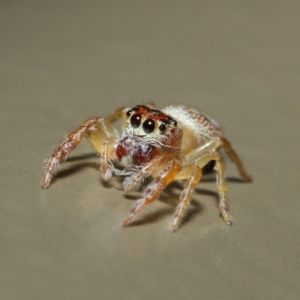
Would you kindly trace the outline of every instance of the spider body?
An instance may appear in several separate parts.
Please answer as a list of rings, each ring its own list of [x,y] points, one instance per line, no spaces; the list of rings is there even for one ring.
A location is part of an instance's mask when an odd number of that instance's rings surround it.
[[[105,118],[94,118],[86,121],[74,131],[70,133],[56,149],[47,161],[43,187],[48,188],[53,177],[56,165],[65,160],[70,152],[81,142],[84,137],[88,138],[100,155],[100,170],[103,180],[109,180],[113,175],[124,176],[123,187],[126,192],[136,189],[143,183],[144,179],[150,177],[152,180],[145,189],[142,196],[123,222],[124,226],[128,225],[139,212],[157,198],[168,184],[175,180],[186,180],[176,211],[172,227],[173,232],[177,230],[191,199],[192,194],[202,175],[202,169],[211,161],[215,161],[214,168],[217,174],[217,186],[220,198],[219,209],[226,223],[231,225],[231,219],[227,209],[227,187],[225,179],[225,165],[218,148],[222,147],[236,165],[241,175],[245,181],[251,181],[251,177],[246,172],[241,161],[226,138],[222,134],[220,127],[217,122],[194,109],[185,106],[175,105],[168,106],[161,110],[157,110],[151,105],[146,106],[138,105],[131,109],[125,108],[118,109],[111,115]],[[118,118],[123,120],[123,131],[121,138],[112,125]],[[115,168],[114,161],[120,161],[122,169]]]

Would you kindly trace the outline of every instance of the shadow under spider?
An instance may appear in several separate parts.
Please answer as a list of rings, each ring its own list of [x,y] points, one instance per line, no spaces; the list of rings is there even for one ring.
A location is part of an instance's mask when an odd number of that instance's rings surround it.
[[[68,157],[66,161],[69,162],[77,161],[81,160],[85,160],[91,158],[96,158],[98,157],[99,159],[99,155],[96,153],[86,153],[88,154],[83,154],[70,157]]]
[[[68,177],[75,173],[87,168],[91,168],[97,170],[98,172],[99,168],[99,164],[96,162],[81,162],[73,165],[68,166],[67,168],[65,165],[63,170],[59,170],[59,167],[56,173],[56,174],[52,180],[51,184],[52,184],[57,180],[67,177]],[[66,161],[67,163],[72,162],[82,161],[86,160],[90,158],[95,158],[97,157],[95,153],[88,153],[90,154],[78,155],[73,157],[69,157]]]
[[[183,189],[182,185],[177,183],[178,182],[174,182],[169,185],[159,197],[158,200],[167,204],[173,208],[167,208],[159,209],[153,212],[149,213],[145,213],[145,215],[129,224],[128,227],[133,226],[145,225],[146,224],[153,223],[169,215],[174,215],[177,206],[179,202],[180,195]],[[199,214],[203,211],[203,206],[198,202],[192,199],[186,213],[181,222],[182,225],[186,224],[193,220],[194,217]],[[213,196],[216,200],[218,204],[218,193],[209,190],[203,189],[195,189],[195,193],[202,195],[206,195]],[[139,195],[127,195],[123,196],[129,200],[137,200],[142,197]]]
[[[183,189],[183,185],[175,181],[166,187],[163,193],[159,196],[158,200],[170,205],[174,209],[167,208],[161,209],[147,214],[140,219],[135,220],[127,226],[137,226],[155,222],[169,215],[174,214],[181,193]],[[58,179],[66,177],[86,168],[90,168],[99,171],[99,162],[81,162],[57,172],[57,174],[53,179],[53,183]],[[191,205],[188,209],[187,212],[182,221],[182,225],[189,222],[203,210],[203,206],[193,199],[191,201]],[[200,182],[216,182],[215,173],[213,169],[214,165],[214,162],[210,162],[203,170],[203,176]],[[194,192],[195,194],[212,196],[215,200],[218,207],[219,202],[219,196],[217,192],[205,189],[196,188]],[[67,159],[67,162],[72,162],[83,161],[92,158],[97,158],[97,153],[89,153],[71,157]],[[141,198],[141,195],[135,195],[125,194],[124,198],[128,200],[137,200]],[[237,182],[241,183],[246,181],[242,179],[234,177],[226,177],[226,180],[230,182]],[[114,187],[112,183],[101,180],[102,187],[109,188]],[[123,181],[123,177],[114,177],[121,187]],[[146,186],[151,180],[151,178],[144,183],[142,187]],[[142,189],[141,187],[137,192],[140,193]]]

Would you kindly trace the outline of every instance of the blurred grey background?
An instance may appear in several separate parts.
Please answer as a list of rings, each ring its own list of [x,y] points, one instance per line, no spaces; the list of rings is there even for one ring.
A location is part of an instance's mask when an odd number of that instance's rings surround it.
[[[0,166],[1,172],[0,229],[0,299],[276,299],[299,299],[299,209],[299,141],[300,7],[300,1],[30,1],[1,1],[0,6],[0,127]],[[160,108],[171,103],[189,105],[214,117],[223,125],[226,135],[242,158],[255,182],[248,184],[239,182],[236,168],[228,161],[227,168],[230,211],[234,218],[234,226],[228,227],[220,217],[217,206],[216,187],[213,180],[204,180],[198,187],[184,223],[175,235],[169,229],[180,190],[175,187],[146,209],[131,227],[121,228],[121,222],[140,194],[126,195],[115,180],[108,186],[101,182],[97,165],[98,159],[88,142],[84,142],[62,166],[57,178],[48,191],[40,188],[44,160],[67,133],[87,118],[106,115],[119,107],[145,103],[154,101]]]

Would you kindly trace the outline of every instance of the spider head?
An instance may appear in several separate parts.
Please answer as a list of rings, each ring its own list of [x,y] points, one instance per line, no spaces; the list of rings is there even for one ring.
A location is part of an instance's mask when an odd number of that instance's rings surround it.
[[[139,105],[127,111],[127,120],[125,129],[116,149],[116,154],[121,163],[125,166],[131,165],[138,166],[148,163],[155,156],[161,152],[176,152],[180,150],[182,135],[182,131],[175,120],[169,116],[158,110],[152,109],[146,106],[141,106]]]
[[[146,106],[138,105],[133,108],[127,111],[127,122],[125,130],[125,135],[133,135],[142,138],[143,142],[147,144],[152,145],[157,148],[168,151],[175,151],[180,149],[182,134],[181,128],[178,125],[176,120],[160,111],[155,109],[152,109]]]

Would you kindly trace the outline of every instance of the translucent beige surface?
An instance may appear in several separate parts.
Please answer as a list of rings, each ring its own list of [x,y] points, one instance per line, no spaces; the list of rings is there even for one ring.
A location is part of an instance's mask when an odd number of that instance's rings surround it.
[[[299,178],[300,50],[299,22],[300,1],[272,1],[2,1],[0,5],[0,127],[0,166],[1,172],[0,189],[0,300],[32,299],[173,299],[299,299],[299,210]],[[97,115],[104,116],[120,106],[129,106],[154,101],[160,106],[175,103],[190,105],[215,117],[223,126],[227,136],[243,159],[254,181],[251,185],[229,180],[229,207],[234,219],[233,227],[226,226],[218,212],[216,185],[209,179],[199,185],[183,225],[176,235],[169,230],[179,189],[174,186],[139,216],[133,226],[123,229],[120,224],[140,194],[125,195],[116,180],[107,185],[100,182],[96,157],[91,146],[86,141],[62,167],[57,178],[48,190],[40,189],[43,172],[43,161],[64,135],[86,119]],[[239,178],[235,168],[229,161],[227,172],[229,179]]]

